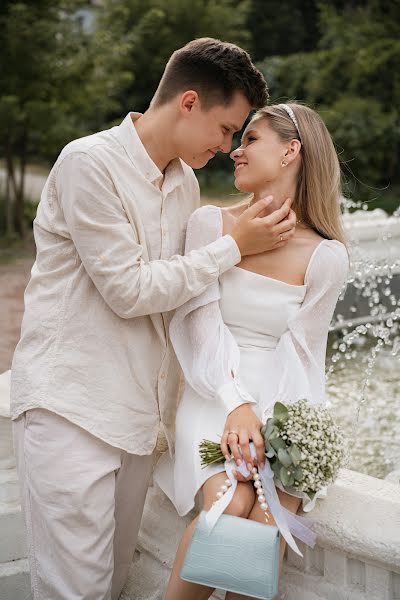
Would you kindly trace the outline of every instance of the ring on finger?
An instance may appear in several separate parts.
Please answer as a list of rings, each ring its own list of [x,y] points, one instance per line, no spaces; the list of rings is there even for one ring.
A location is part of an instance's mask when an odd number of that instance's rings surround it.
[[[280,237],[280,242],[284,241],[282,240],[284,239],[282,234],[280,234],[279,239]]]
[[[228,433],[228,437],[230,434],[233,434],[239,437],[239,435],[237,431],[229,431]]]

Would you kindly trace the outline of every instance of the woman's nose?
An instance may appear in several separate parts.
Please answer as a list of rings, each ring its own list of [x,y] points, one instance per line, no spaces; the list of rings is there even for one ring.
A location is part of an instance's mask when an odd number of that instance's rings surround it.
[[[238,158],[243,154],[243,150],[242,147],[239,147],[231,152],[230,157],[233,161],[234,160]]]

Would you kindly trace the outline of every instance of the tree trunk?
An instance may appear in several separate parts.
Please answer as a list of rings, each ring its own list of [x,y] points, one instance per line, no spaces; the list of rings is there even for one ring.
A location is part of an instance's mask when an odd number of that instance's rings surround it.
[[[8,138],[5,145],[6,173],[6,199],[8,196],[7,209],[7,231],[9,235],[13,234],[15,230],[14,227],[13,212],[13,204],[15,204],[16,190],[16,184],[14,166],[14,162],[13,151],[11,143]]]
[[[13,212],[11,192],[10,180],[8,171],[6,171],[6,177],[5,200],[5,219],[6,235],[9,237],[13,236],[14,232],[13,221]]]
[[[15,218],[16,230],[21,238],[25,238],[25,230],[24,207],[25,195],[24,197],[25,187],[26,155],[26,143],[27,135],[25,131],[22,140],[20,156],[20,165],[19,184],[16,188],[15,203]]]
[[[22,239],[25,234],[24,211],[24,185],[26,161],[25,150],[25,143],[26,135],[24,138],[21,149],[20,166],[20,178],[18,183],[15,170],[15,159],[13,153],[13,149],[10,140],[7,141],[6,146],[6,154],[7,176],[11,188],[9,197],[14,199],[14,224],[15,230]]]

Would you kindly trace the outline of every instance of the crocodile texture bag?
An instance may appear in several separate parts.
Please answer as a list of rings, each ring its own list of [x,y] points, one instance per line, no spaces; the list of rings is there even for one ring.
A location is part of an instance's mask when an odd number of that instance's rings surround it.
[[[269,526],[250,520],[234,516],[222,514],[209,534],[205,520],[206,512],[201,511],[180,575],[184,580],[265,600],[271,600],[278,593],[279,560],[280,538],[278,529],[274,526]]]

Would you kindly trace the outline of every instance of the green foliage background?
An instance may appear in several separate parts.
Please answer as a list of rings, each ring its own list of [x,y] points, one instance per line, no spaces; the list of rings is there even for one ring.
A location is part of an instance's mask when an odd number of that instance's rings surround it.
[[[312,51],[263,59],[260,66],[271,86],[272,100],[295,98],[306,102],[318,110],[326,123],[332,135],[342,162],[346,195],[369,201],[373,207],[383,203],[387,209],[394,209],[399,203],[398,196],[400,179],[398,166],[400,133],[399,109],[400,101],[400,4],[396,2],[369,2],[355,7],[353,3],[339,11],[330,3],[319,3],[318,8],[319,40]]]
[[[400,179],[398,166],[400,131],[400,2],[357,1],[273,0],[107,0],[90,4],[77,0],[38,0],[31,2],[3,0],[0,6],[0,143],[0,155],[7,173],[6,188],[0,208],[0,231],[16,229],[23,236],[24,192],[22,183],[26,165],[32,161],[51,164],[65,143],[72,139],[118,123],[128,110],[145,110],[156,88],[166,62],[173,51],[195,37],[210,36],[238,43],[248,50],[267,78],[272,101],[294,99],[308,103],[320,112],[332,134],[342,161],[347,195],[391,210],[397,207]],[[213,191],[230,191],[232,182],[230,159],[219,154],[206,169],[199,173],[201,183]],[[81,23],[82,10],[94,17],[87,27]]]

